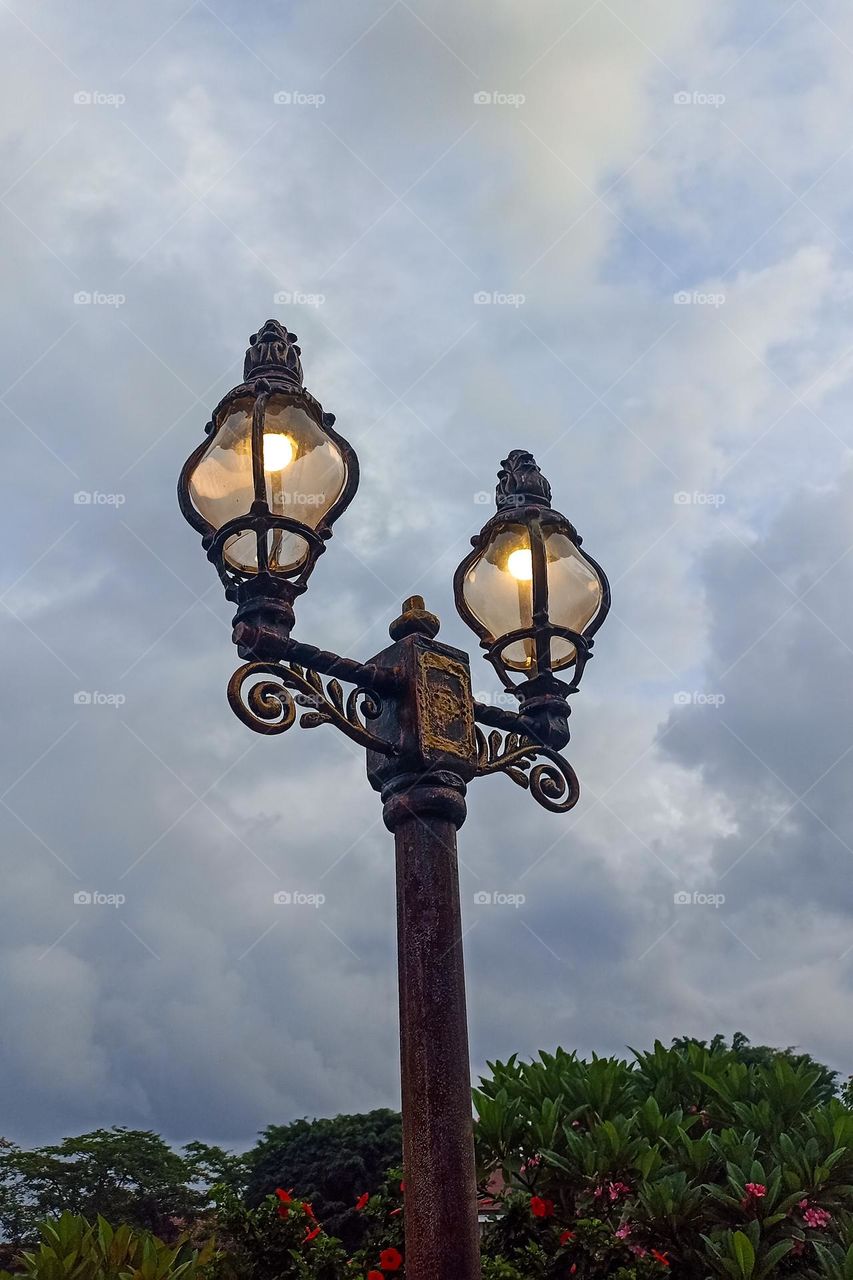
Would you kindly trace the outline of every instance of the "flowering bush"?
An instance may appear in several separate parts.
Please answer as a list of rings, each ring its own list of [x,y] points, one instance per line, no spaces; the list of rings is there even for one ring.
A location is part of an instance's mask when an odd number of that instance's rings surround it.
[[[634,1062],[595,1058],[589,1063],[561,1050],[525,1064],[514,1058],[496,1065],[476,1093],[478,1166],[483,1188],[500,1183],[504,1215],[485,1230],[484,1253],[505,1259],[528,1280],[554,1280],[558,1277],[641,1277],[671,1273],[689,1280],[718,1276],[749,1280],[788,1275],[853,1279],[853,1111],[828,1093],[825,1078],[811,1063],[782,1054],[750,1064],[723,1045],[681,1041],[668,1050],[659,1042],[651,1053],[634,1053]]]
[[[403,1185],[400,1170],[393,1170],[376,1193],[361,1192],[352,1209],[364,1217],[363,1245],[351,1254],[338,1239],[326,1233],[310,1202],[302,1199],[290,1189],[280,1188],[255,1209],[248,1209],[232,1193],[222,1192],[218,1221],[219,1251],[210,1280],[389,1280],[404,1280],[403,1205]]]
[[[805,1055],[736,1047],[683,1040],[627,1060],[594,1058],[589,1063],[559,1049],[530,1063],[496,1063],[475,1094],[478,1173],[484,1198],[497,1210],[482,1232],[483,1280],[659,1280],[670,1275],[681,1280],[853,1280],[853,1088],[835,1097],[832,1075]],[[375,1280],[405,1280],[404,1215],[405,1190],[399,1170],[392,1170],[380,1186],[361,1188],[347,1200],[329,1199],[333,1222],[357,1223],[349,1249],[323,1223],[318,1190],[303,1198],[296,1187],[282,1186],[249,1209],[233,1185],[217,1189],[215,1214],[198,1217],[193,1232],[204,1247],[185,1241],[171,1247],[126,1225],[114,1230],[100,1217],[95,1225],[69,1215],[43,1224],[41,1249],[15,1257],[16,1272],[37,1280]],[[214,1226],[217,1246],[204,1240]]]

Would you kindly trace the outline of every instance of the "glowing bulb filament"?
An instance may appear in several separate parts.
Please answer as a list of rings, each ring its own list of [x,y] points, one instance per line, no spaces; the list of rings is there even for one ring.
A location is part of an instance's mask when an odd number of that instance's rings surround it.
[[[280,472],[290,464],[293,460],[295,452],[294,444],[290,437],[281,433],[265,433],[263,439],[263,459],[264,469],[266,473]]]
[[[507,567],[511,575],[518,581],[530,581],[532,577],[532,554],[530,549],[520,548],[509,554],[507,561]]]

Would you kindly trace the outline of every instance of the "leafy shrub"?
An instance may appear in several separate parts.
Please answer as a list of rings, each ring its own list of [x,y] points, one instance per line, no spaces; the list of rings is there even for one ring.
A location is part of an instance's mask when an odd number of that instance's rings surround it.
[[[668,1049],[658,1042],[650,1053],[634,1053],[634,1062],[593,1057],[589,1063],[561,1049],[524,1064],[515,1058],[490,1065],[491,1075],[476,1092],[478,1169],[483,1185],[498,1174],[504,1186],[505,1217],[487,1230],[485,1252],[503,1257],[530,1277],[663,1274],[668,1268],[688,1280],[719,1276],[747,1280],[789,1275],[853,1279],[851,1214],[853,1203],[853,1112],[831,1092],[832,1075],[806,1055],[760,1049],[746,1059],[743,1047],[683,1040]]]
[[[633,1056],[633,1060],[541,1053],[535,1061],[495,1063],[475,1094],[478,1177],[503,1211],[483,1229],[483,1280],[655,1280],[670,1274],[686,1280],[853,1280],[853,1089],[834,1096],[834,1074],[805,1054],[750,1045],[740,1036],[729,1047],[719,1036],[709,1043],[684,1039]],[[121,1160],[130,1152],[141,1175],[129,1184],[133,1215],[161,1213],[173,1231],[187,1225],[173,1207],[198,1198],[192,1233],[203,1241],[215,1225],[217,1245],[168,1244],[127,1224],[115,1230],[100,1216],[94,1226],[68,1213],[40,1227],[41,1244],[18,1258],[18,1273],[39,1280],[404,1280],[403,1191],[399,1170],[382,1175],[388,1150],[397,1151],[399,1119],[391,1112],[269,1129],[247,1161],[253,1182],[246,1200],[239,1192],[243,1166],[217,1149],[190,1144],[181,1169],[164,1160],[151,1135],[106,1131],[80,1138],[82,1166],[76,1179],[66,1146],[25,1154],[6,1146],[9,1222],[48,1204],[51,1185],[64,1197],[111,1196],[122,1213]],[[24,1179],[29,1154],[40,1181],[20,1200],[14,1178]],[[211,1207],[210,1181],[218,1167],[225,1173]],[[283,1177],[268,1186],[276,1170],[305,1176]],[[99,1167],[108,1171],[101,1188],[94,1176]],[[140,1190],[156,1189],[153,1203]]]
[[[16,1274],[31,1280],[199,1280],[213,1254],[213,1244],[208,1244],[200,1253],[187,1244],[168,1245],[148,1233],[135,1231],[128,1225],[113,1228],[101,1217],[94,1226],[78,1216],[66,1213],[57,1220],[43,1223],[40,1232],[40,1244],[36,1249],[22,1253]],[[9,1272],[2,1272],[0,1280],[13,1280]]]
[[[248,1173],[246,1204],[255,1208],[278,1187],[296,1187],[300,1195],[309,1201],[328,1232],[341,1238],[351,1250],[363,1242],[364,1219],[352,1207],[363,1190],[379,1187],[390,1168],[398,1166],[402,1159],[402,1134],[400,1113],[385,1109],[378,1109],[362,1115],[339,1115],[333,1119],[299,1120],[287,1125],[270,1125],[246,1158]]]

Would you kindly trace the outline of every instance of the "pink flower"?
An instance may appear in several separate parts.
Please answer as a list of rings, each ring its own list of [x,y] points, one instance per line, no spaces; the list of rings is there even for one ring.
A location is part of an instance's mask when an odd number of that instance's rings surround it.
[[[597,1199],[606,1195],[613,1204],[622,1196],[631,1193],[631,1187],[620,1181],[612,1181],[606,1184],[597,1186],[593,1192],[593,1196]]]
[[[628,1238],[632,1234],[633,1228],[632,1224],[628,1222],[624,1222],[616,1231],[615,1234],[616,1238],[623,1240]]]
[[[760,1199],[765,1197],[766,1193],[766,1186],[762,1184],[752,1183],[747,1183],[745,1186],[745,1190],[749,1196],[755,1199]]]
[[[832,1220],[832,1215],[827,1211],[818,1207],[809,1205],[808,1199],[804,1199],[798,1204],[802,1212],[804,1226],[811,1228],[818,1229],[826,1227]]]

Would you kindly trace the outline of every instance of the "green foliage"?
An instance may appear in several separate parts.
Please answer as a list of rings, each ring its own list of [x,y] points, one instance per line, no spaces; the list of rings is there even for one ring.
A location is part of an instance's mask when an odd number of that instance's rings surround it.
[[[257,1206],[278,1187],[298,1189],[299,1194],[309,1200],[330,1234],[338,1236],[352,1249],[362,1241],[364,1220],[353,1208],[359,1196],[380,1186],[390,1168],[399,1165],[402,1159],[402,1135],[400,1114],[387,1109],[380,1109],[361,1115],[341,1115],[333,1119],[299,1120],[287,1125],[269,1126],[246,1158],[249,1171],[246,1198],[248,1206]]]
[[[383,1250],[394,1249],[404,1254],[401,1177],[400,1170],[392,1170],[379,1188],[360,1209],[354,1211],[362,1219],[361,1244],[355,1252],[350,1252],[340,1241],[328,1233],[318,1220],[310,1203],[297,1197],[283,1202],[272,1195],[250,1210],[228,1191],[221,1193],[217,1226],[222,1246],[211,1280],[359,1280],[371,1270],[379,1270]],[[402,1267],[395,1273],[399,1280],[405,1280]]]
[[[151,1234],[135,1232],[128,1224],[114,1228],[101,1216],[94,1225],[79,1216],[63,1213],[58,1220],[43,1223],[40,1230],[40,1245],[33,1250],[22,1254],[17,1274],[31,1280],[200,1280],[214,1253],[212,1243],[199,1252],[186,1243],[168,1245]],[[13,1280],[9,1272],[2,1272],[0,1280]]]
[[[503,1208],[483,1229],[483,1280],[653,1280],[669,1274],[687,1280],[853,1280],[853,1116],[848,1089],[835,1096],[834,1074],[806,1054],[752,1045],[739,1034],[731,1042],[682,1039],[623,1060],[593,1057],[589,1062],[560,1049],[525,1064],[516,1057],[493,1065],[475,1093],[478,1178]],[[403,1197],[399,1169],[400,1119],[393,1111],[270,1127],[244,1159],[195,1142],[176,1153],[154,1134],[113,1128],[28,1152],[0,1140],[0,1223],[13,1239],[35,1240],[34,1219],[63,1213],[40,1227],[41,1243],[16,1257],[13,1270],[34,1280],[361,1280],[371,1272],[404,1280]],[[198,1241],[217,1236],[199,1255],[180,1230]]]
[[[239,1189],[244,1176],[242,1159],[217,1148],[193,1142],[179,1154],[155,1133],[115,1128],[68,1138],[58,1144],[27,1151],[5,1142],[0,1149],[0,1225],[8,1239],[26,1242],[34,1239],[40,1221],[46,1216],[65,1212],[92,1220],[99,1216],[155,1233],[170,1240],[180,1233],[182,1223],[199,1218],[210,1206],[210,1188],[219,1182]]]
[[[806,1054],[750,1046],[742,1035],[728,1045],[719,1036],[709,1043],[684,1039],[634,1055],[634,1061],[594,1058],[588,1062],[560,1049],[529,1062],[494,1063],[476,1093],[478,1174],[483,1182],[499,1173],[508,1189],[505,1216],[486,1232],[492,1251],[526,1275],[551,1280],[551,1266],[574,1265],[578,1276],[640,1274],[649,1266],[693,1280],[716,1276],[753,1280],[789,1275],[853,1279],[843,1271],[853,1239],[853,1112],[833,1093],[834,1074]],[[536,1262],[536,1249],[544,1249],[544,1269]],[[572,1236],[558,1246],[565,1230]]]

